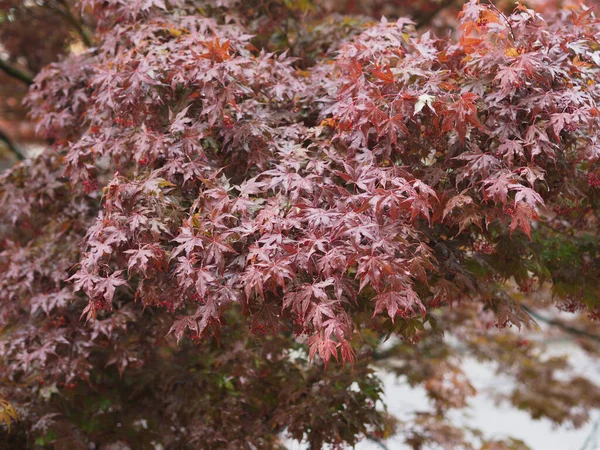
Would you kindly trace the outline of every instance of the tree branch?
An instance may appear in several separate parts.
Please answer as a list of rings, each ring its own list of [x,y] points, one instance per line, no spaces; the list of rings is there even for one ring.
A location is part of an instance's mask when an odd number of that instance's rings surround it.
[[[27,72],[16,67],[11,64],[6,60],[0,57],[0,69],[2,70],[10,76],[19,80],[29,85],[33,84],[33,76]]]
[[[92,38],[89,32],[84,25],[72,12],[69,6],[65,0],[55,0],[61,7],[56,7],[55,10],[60,14],[67,19],[76,30],[80,36],[82,40],[87,47],[92,47],[94,43]]]
[[[595,341],[600,343],[600,335],[598,335],[573,327],[555,319],[548,318],[542,315],[526,306],[521,304],[522,309],[534,318],[549,325],[554,326],[558,328],[567,333],[578,336],[587,338]]]
[[[500,16],[501,17],[502,17],[509,29],[510,34],[514,43],[515,37],[513,28],[510,22],[504,13],[498,9],[494,3],[493,4],[492,0],[488,0],[490,8],[497,12]]]
[[[367,436],[367,440],[368,440],[374,443],[379,446],[382,450],[389,450],[389,447],[381,440],[377,438],[371,436]]]
[[[583,445],[581,450],[593,450],[596,446],[595,444],[596,440],[600,435],[600,416],[594,423],[591,431]]]
[[[22,161],[26,159],[25,155],[12,141],[4,131],[0,129],[0,140],[5,142],[5,143],[10,151],[16,156],[18,160]]]
[[[557,229],[557,228],[549,224],[548,221],[540,220],[536,220],[535,224],[543,227],[557,234],[559,234],[569,238],[569,239],[573,239],[575,236],[571,233]]]

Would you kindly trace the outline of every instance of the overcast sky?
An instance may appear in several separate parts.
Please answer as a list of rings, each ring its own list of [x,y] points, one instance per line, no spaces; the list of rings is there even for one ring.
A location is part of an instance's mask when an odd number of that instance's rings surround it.
[[[467,424],[483,431],[486,436],[499,438],[510,436],[523,440],[533,450],[583,450],[583,446],[591,431],[594,421],[600,418],[600,412],[596,411],[592,416],[592,420],[582,428],[577,430],[556,427],[548,420],[532,420],[528,414],[505,403],[497,404],[494,400],[493,392],[501,390],[511,391],[511,379],[498,376],[491,364],[482,364],[473,359],[466,359],[463,369],[479,393],[470,400],[470,407],[461,412],[451,416],[454,424]],[[424,390],[411,388],[401,379],[396,378],[393,374],[382,372],[380,376],[384,382],[387,410],[400,419],[409,417],[412,412],[426,409],[429,403]],[[567,342],[550,344],[550,355],[568,354],[571,362],[578,372],[600,384],[600,364],[590,358],[576,346]],[[390,450],[404,450],[409,448],[402,444],[402,437],[389,439],[386,444]],[[356,446],[356,450],[382,450],[377,444],[365,441]],[[289,450],[305,450],[307,446],[289,443]],[[585,450],[600,450],[600,446],[595,449],[589,448]]]

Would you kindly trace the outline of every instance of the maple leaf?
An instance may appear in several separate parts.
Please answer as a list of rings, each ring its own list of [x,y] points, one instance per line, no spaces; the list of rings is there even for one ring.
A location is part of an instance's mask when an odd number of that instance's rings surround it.
[[[372,69],[371,72],[377,79],[381,80],[385,85],[394,83],[394,79],[393,74],[388,66],[382,69],[384,70],[374,69]]]
[[[500,86],[501,92],[503,96],[507,96],[512,94],[516,92],[517,88],[521,83],[521,74],[523,70],[516,66],[510,65],[512,66],[502,66],[498,71],[494,79],[500,81]]]
[[[434,299],[438,302],[446,302],[450,303],[457,298],[460,294],[460,292],[456,285],[445,279],[439,279],[433,287],[432,291],[434,295]]]
[[[538,219],[537,213],[533,207],[527,203],[523,202],[515,204],[514,210],[511,216],[510,230],[511,234],[519,227],[531,240],[530,231],[531,233],[531,221]]]
[[[516,157],[520,157],[524,156],[524,152],[523,143],[517,140],[508,140],[499,145],[497,152],[502,155],[509,165],[512,165]]]
[[[19,421],[19,416],[15,408],[9,402],[2,398],[0,398],[0,425],[5,424],[9,433],[10,433],[11,427],[12,424]]]
[[[519,175],[524,176],[528,183],[534,188],[536,181],[540,180],[544,180],[544,175],[545,171],[539,167],[531,165],[519,169]],[[542,203],[541,201],[538,203]]]
[[[427,94],[423,94],[418,97],[418,98],[416,103],[415,103],[413,115],[415,115],[421,112],[425,106],[426,106],[434,112],[435,112],[433,105],[435,98],[434,96]]]
[[[32,297],[30,301],[31,313],[34,314],[41,309],[48,317],[54,309],[60,309],[65,307],[74,298],[69,289],[62,289],[61,291],[44,294],[39,294]]]
[[[218,36],[214,36],[216,37],[211,41],[205,41],[204,44],[208,50],[208,52],[199,56],[202,58],[212,59],[218,62],[222,62],[228,60],[230,57],[229,51],[230,49],[230,39],[227,40],[221,44]]]
[[[323,318],[335,318],[336,316],[334,311],[333,306],[337,304],[337,301],[322,301],[318,303],[312,303],[306,315],[306,319],[311,322],[318,329],[322,328],[323,324]]]
[[[577,124],[577,120],[573,114],[567,113],[556,113],[551,115],[550,119],[549,124],[553,132],[558,140],[561,132],[561,131],[572,124]]]
[[[111,304],[114,297],[115,292],[116,288],[120,286],[127,285],[127,281],[121,277],[123,270],[119,270],[112,273],[107,277],[100,277],[96,285],[96,291],[101,294],[108,304]]]
[[[248,301],[253,293],[257,293],[260,297],[264,298],[264,288],[263,288],[266,277],[264,271],[261,267],[254,265],[249,265],[246,269],[241,277],[244,287],[244,291]]]
[[[174,241],[181,245],[175,248],[171,255],[171,258],[174,258],[183,252],[188,256],[197,248],[203,249],[205,244],[203,236],[196,236],[194,230],[190,225],[186,225],[180,229],[180,234],[174,238]]]
[[[483,216],[481,212],[476,209],[468,208],[460,212],[457,217],[456,222],[459,226],[458,234],[461,234],[465,229],[471,225],[475,225],[481,229],[481,223]]]
[[[467,132],[469,125],[478,128],[483,128],[478,118],[476,105],[475,103],[479,96],[469,91],[468,93],[462,94],[458,100],[450,104],[441,114],[443,118],[442,131],[447,132],[453,130],[457,132],[461,142],[465,142]]]
[[[309,348],[309,357],[312,361],[317,353],[324,361],[325,369],[327,369],[328,363],[332,356],[338,361],[338,353],[337,349],[338,345],[332,339],[326,338],[318,334],[311,337],[308,342]]]
[[[375,309],[373,315],[373,317],[386,310],[393,323],[395,319],[396,315],[400,314],[404,318],[413,317],[415,308],[420,310],[421,314],[425,315],[425,308],[416,294],[410,287],[407,287],[401,291],[389,291],[378,294],[375,298]]]
[[[461,208],[465,206],[473,203],[473,198],[466,194],[467,191],[464,191],[459,194],[452,197],[448,200],[446,204],[443,212],[442,219],[445,219],[447,215],[451,213],[455,208]]]
[[[145,277],[149,266],[149,262],[155,258],[155,250],[150,245],[146,245],[138,249],[131,249],[124,252],[126,254],[131,255],[129,259],[128,266],[128,271],[131,272],[137,270],[142,272]]]
[[[186,316],[176,320],[172,325],[170,329],[168,334],[173,333],[176,338],[178,344],[182,338],[187,330],[198,333],[199,331],[199,326],[197,321],[194,317],[190,316]]]
[[[74,275],[67,279],[67,281],[74,281],[74,291],[84,290],[86,292],[93,292],[97,283],[101,280],[97,273],[90,272],[88,266],[82,265],[81,267]]]
[[[213,235],[211,239],[208,239],[206,243],[206,247],[204,252],[206,264],[214,263],[213,262],[219,266],[222,266],[224,262],[224,253],[237,253],[228,243],[223,240],[221,236],[217,235]]]
[[[205,266],[198,269],[193,272],[196,277],[195,287],[197,292],[203,299],[206,295],[210,286],[215,286],[216,278],[211,270],[209,270],[213,268],[209,266]]]
[[[363,256],[358,261],[358,265],[356,275],[360,280],[359,292],[361,291],[369,284],[377,287],[382,285],[385,275],[390,275],[395,273],[394,268],[388,256],[372,254]]]
[[[485,180],[484,183],[486,185],[485,194],[485,198],[491,198],[496,203],[506,203],[509,190],[521,185],[516,184],[514,175],[509,171],[502,171],[493,178]]]
[[[534,189],[522,185],[518,185],[513,188],[516,192],[515,197],[515,203],[517,204],[523,202],[534,208],[538,205],[544,205],[544,202],[542,198]]]

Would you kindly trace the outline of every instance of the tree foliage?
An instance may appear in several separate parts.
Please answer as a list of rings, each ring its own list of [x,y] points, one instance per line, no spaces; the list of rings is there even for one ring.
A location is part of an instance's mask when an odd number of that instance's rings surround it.
[[[506,14],[496,7],[470,0],[454,20],[424,31],[436,8],[414,4],[416,21],[322,15],[329,3],[276,1],[83,0],[74,5],[58,1],[73,33],[60,35],[61,49],[70,38],[88,46],[42,68],[25,98],[30,115],[50,144],[44,154],[16,166],[1,177],[0,320],[1,397],[6,424],[20,419],[23,445],[86,448],[120,442],[136,448],[279,448],[281,433],[320,449],[325,443],[348,447],[364,437],[380,439],[397,430],[413,448],[472,448],[477,437],[481,449],[525,448],[518,441],[492,442],[452,426],[445,417],[450,408],[463,408],[474,391],[459,365],[460,353],[442,334],[453,335],[477,358],[498,363],[498,370],[518,380],[509,400],[535,416],[580,426],[600,401],[600,390],[584,377],[564,378],[570,367],[564,358],[543,359],[536,344],[505,328],[533,325],[528,309],[541,303],[522,294],[534,291],[564,311],[577,312],[586,350],[595,355],[594,322],[600,315],[600,257],[597,240],[600,193],[600,42],[600,22],[586,6],[547,10],[544,16],[521,4]],[[425,386],[436,413],[416,416],[413,423],[397,423],[380,410],[381,387],[372,367],[386,352],[396,360],[395,370],[412,384]],[[381,339],[394,334],[400,341],[389,350],[380,350]],[[43,60],[27,60],[31,72]]]

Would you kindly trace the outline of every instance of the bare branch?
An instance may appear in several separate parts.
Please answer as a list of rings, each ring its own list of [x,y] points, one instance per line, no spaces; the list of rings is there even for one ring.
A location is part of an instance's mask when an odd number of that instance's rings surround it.
[[[73,14],[69,5],[65,0],[56,0],[56,4],[61,5],[54,8],[57,12],[67,19],[76,30],[80,36],[84,44],[88,47],[92,47],[94,43],[91,35],[85,26],[80,19]]]
[[[521,305],[522,309],[526,311],[530,315],[536,319],[549,325],[554,326],[558,328],[567,333],[581,337],[584,337],[595,341],[600,343],[600,336],[571,326],[560,321],[555,319],[548,318],[544,316],[524,305]]]
[[[2,70],[10,76],[19,80],[29,85],[33,84],[33,76],[27,72],[14,66],[4,59],[0,58],[0,69]]]
[[[371,436],[367,436],[367,440],[368,440],[374,443],[378,446],[383,450],[389,450],[389,447],[381,440],[377,438]]]
[[[10,151],[16,156],[18,160],[22,161],[26,159],[25,155],[12,141],[4,131],[0,129],[0,140],[4,142],[7,146]]]
[[[499,15],[503,18],[509,29],[510,34],[513,42],[515,41],[515,37],[513,28],[510,22],[504,13],[498,9],[494,3],[490,0],[489,0],[489,4],[488,6],[492,9]]]

